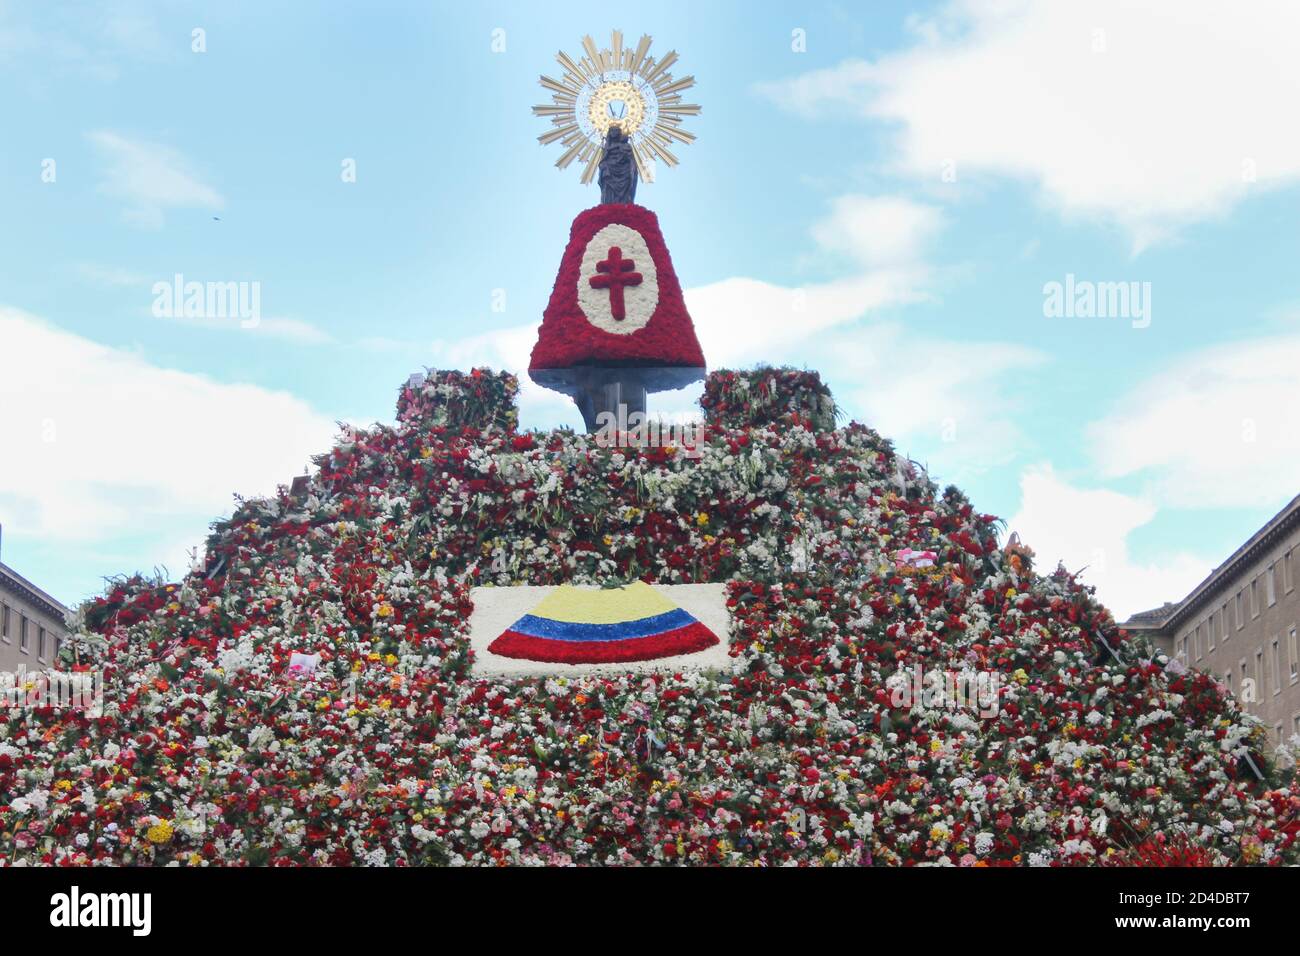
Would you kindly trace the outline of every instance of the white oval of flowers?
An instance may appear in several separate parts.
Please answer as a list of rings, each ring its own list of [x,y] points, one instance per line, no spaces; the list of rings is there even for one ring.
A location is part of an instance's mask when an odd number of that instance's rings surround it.
[[[645,240],[637,230],[615,222],[600,229],[585,247],[577,289],[578,304],[588,322],[599,329],[615,334],[629,334],[644,327],[654,313],[659,296],[656,268]]]

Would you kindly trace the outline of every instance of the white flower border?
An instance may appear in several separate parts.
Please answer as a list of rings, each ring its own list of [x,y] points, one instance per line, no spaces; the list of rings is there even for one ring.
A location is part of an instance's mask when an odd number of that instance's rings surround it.
[[[701,584],[653,585],[656,589],[708,627],[719,637],[720,643],[702,651],[652,660],[623,663],[575,664],[530,661],[499,656],[487,650],[491,642],[554,590],[555,586],[474,587],[470,595],[475,605],[469,623],[470,644],[475,657],[471,673],[472,677],[556,675],[577,675],[593,673],[641,673],[712,670],[730,671],[733,662],[728,653],[730,618],[725,602],[725,584]]]

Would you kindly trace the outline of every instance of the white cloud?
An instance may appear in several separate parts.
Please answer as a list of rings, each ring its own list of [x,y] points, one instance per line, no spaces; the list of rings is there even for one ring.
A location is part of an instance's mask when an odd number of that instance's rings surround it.
[[[4,342],[5,372],[0,378],[0,434],[5,435],[4,467],[0,469],[0,516],[11,533],[89,544],[149,532],[157,524],[159,548],[173,549],[179,520],[193,528],[193,544],[200,544],[210,519],[231,509],[232,494],[266,494],[301,472],[312,456],[329,448],[336,426],[294,396],[251,385],[219,383],[198,375],[158,367],[125,350],[107,347],[58,328],[21,311],[0,307],[0,341]]]
[[[930,296],[921,286],[925,271],[918,269],[877,272],[793,288],[750,278],[736,277],[686,291],[685,298],[706,358],[712,367],[742,366],[760,360],[798,364],[805,356],[823,354],[817,336],[884,308],[929,300]]]
[[[832,200],[830,213],[811,227],[810,234],[822,251],[838,257],[850,266],[845,277],[791,288],[749,278],[730,278],[688,291],[684,294],[705,354],[712,367],[736,366],[781,355],[796,363],[803,360],[797,353],[823,354],[814,336],[886,308],[929,300],[930,270],[924,259],[928,246],[943,224],[938,208],[899,197],[850,194]]]
[[[903,451],[922,453],[946,473],[944,480],[961,480],[976,472],[1008,463],[1027,441],[1016,417],[1024,390],[1016,385],[1018,372],[1041,365],[1047,358],[1041,351],[1012,343],[955,342],[912,333],[899,323],[873,324],[868,334],[847,330],[826,345],[823,376],[856,384],[852,388],[836,388],[836,400],[859,410],[861,417],[884,435],[898,441]]]
[[[1102,474],[1108,477],[1139,475],[1149,481],[1150,493],[1164,505],[1190,508],[1272,506],[1290,499],[1300,487],[1300,337],[1285,336],[1211,347],[1181,358],[1122,397],[1111,414],[1089,426],[1087,432],[1091,453]]]
[[[896,196],[843,195],[833,201],[831,214],[813,227],[812,235],[823,249],[836,250],[851,256],[865,267],[908,266],[919,261],[930,242],[944,225],[942,215],[936,207],[915,202]]]
[[[1300,30],[1300,6],[1284,0],[1227,6],[1213,0],[1185,0],[1177,4],[1128,0],[1098,0],[1085,4],[999,0],[960,0],[949,5],[936,19],[916,24],[917,45],[873,62],[852,60],[785,81],[760,85],[760,91],[782,107],[811,117],[834,111],[898,125],[894,163],[901,172],[935,184],[950,162],[960,182],[971,175],[996,174],[1035,183],[1045,200],[1063,212],[1116,222],[1129,232],[1136,250],[1189,222],[1219,215],[1252,191],[1294,182],[1300,174],[1300,126],[1280,121],[1300,98],[1300,57],[1295,56],[1295,36]]]
[[[303,320],[285,317],[266,317],[259,320],[257,325],[252,328],[252,333],[301,344],[323,345],[333,343],[334,339],[329,333],[315,325]]]
[[[149,313],[155,321],[174,324],[197,329],[276,339],[302,345],[325,345],[334,344],[336,340],[329,332],[305,320],[290,317],[276,316],[262,317],[251,309],[245,318],[243,314],[221,317],[174,315],[168,316]],[[240,305],[237,301],[232,309],[236,311]],[[151,293],[156,302],[158,295]]]
[[[224,200],[216,190],[202,181],[190,168],[188,160],[176,150],[163,145],[132,140],[110,131],[91,132],[88,137],[107,162],[101,189],[108,195],[124,200],[128,204],[123,215],[130,221],[149,228],[158,228],[164,223],[164,209],[175,207],[223,208]]]
[[[1048,464],[1029,468],[1021,477],[1021,508],[1006,526],[1035,551],[1035,569],[1048,574],[1060,560],[1072,573],[1082,571],[1081,581],[1097,586],[1097,596],[1121,622],[1134,613],[1182,598],[1213,569],[1212,563],[1185,552],[1170,553],[1151,563],[1139,564],[1129,556],[1128,536],[1136,529],[1150,522],[1157,512],[1154,503],[1110,490],[1079,488],[1058,477]]]
[[[328,332],[309,322],[295,318],[270,316],[266,317],[244,319],[236,318],[202,318],[174,317],[160,318],[159,321],[175,323],[210,330],[225,331],[252,336],[260,336],[305,345],[324,345],[334,343],[335,339]]]

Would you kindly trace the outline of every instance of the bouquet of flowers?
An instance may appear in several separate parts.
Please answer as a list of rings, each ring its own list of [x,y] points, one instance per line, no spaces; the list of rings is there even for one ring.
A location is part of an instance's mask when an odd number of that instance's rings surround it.
[[[802,371],[789,368],[765,368],[747,372],[723,370],[708,376],[701,404],[709,421],[731,428],[740,428],[776,424],[797,424],[815,430],[829,430],[834,428],[837,411],[831,393],[815,371]]]

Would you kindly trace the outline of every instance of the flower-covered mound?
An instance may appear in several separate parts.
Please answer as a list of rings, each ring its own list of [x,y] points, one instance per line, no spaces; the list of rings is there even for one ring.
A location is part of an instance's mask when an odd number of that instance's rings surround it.
[[[104,712],[9,708],[0,719],[0,859],[29,864],[883,864],[1287,863],[1296,859],[1295,779],[1265,758],[1260,729],[1207,673],[1177,671],[1125,636],[1087,588],[1063,571],[1037,575],[1027,548],[999,549],[995,523],[951,487],[941,492],[868,427],[835,428],[834,404],[813,373],[769,370],[711,375],[704,402],[709,427],[698,461],[666,448],[610,449],[569,431],[518,433],[509,375],[438,373],[401,395],[397,425],[346,431],[303,490],[243,502],[209,537],[206,570],[173,584],[133,576],[80,609],[64,664],[105,672]],[[466,626],[471,585],[729,581],[731,670],[673,675],[471,678]],[[899,675],[916,671],[995,675],[1003,689],[991,714],[920,697],[899,702]],[[293,653],[320,655],[315,669],[288,672]]]

